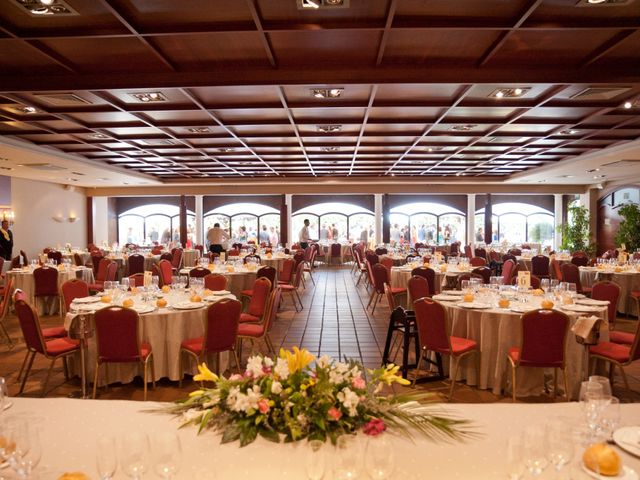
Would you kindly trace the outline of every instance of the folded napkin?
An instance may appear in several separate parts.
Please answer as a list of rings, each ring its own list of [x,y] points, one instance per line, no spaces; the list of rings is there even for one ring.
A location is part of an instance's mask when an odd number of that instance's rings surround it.
[[[575,335],[584,339],[587,339],[592,331],[597,321],[598,323],[599,318],[595,316],[588,317],[579,317],[571,328],[572,331]]]

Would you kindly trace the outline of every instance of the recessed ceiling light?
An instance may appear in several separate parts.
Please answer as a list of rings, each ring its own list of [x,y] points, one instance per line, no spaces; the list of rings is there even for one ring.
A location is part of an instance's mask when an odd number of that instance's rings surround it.
[[[235,151],[235,148],[231,147],[221,147],[217,149],[219,152],[224,153]]]
[[[188,131],[192,133],[209,133],[211,130],[207,127],[196,127],[194,128],[188,128]]]
[[[592,4],[599,4],[604,3],[608,0],[587,0],[587,3]]]
[[[107,178],[98,178],[99,181],[109,181],[109,179]]]
[[[559,132],[560,135],[574,135],[579,133],[579,130],[573,129],[566,129]]]
[[[450,130],[459,131],[469,131],[477,127],[477,125],[473,124],[465,124],[461,125],[455,125],[451,127],[450,126]]]
[[[88,136],[93,139],[107,139],[110,137],[106,135],[99,133],[94,133]]]
[[[168,99],[160,92],[140,92],[138,93],[128,93],[128,95],[132,97],[136,100],[140,102],[146,103],[157,102],[164,102]]]
[[[595,169],[590,169],[585,172],[590,173],[601,171],[600,170],[600,168],[593,168]]]
[[[569,179],[570,178],[574,178],[574,175],[563,175],[559,178],[565,178]]]
[[[317,125],[317,130],[322,133],[333,133],[341,131],[342,125]]]
[[[312,96],[316,98],[337,98],[341,97],[344,91],[344,88],[312,88],[310,91]]]
[[[320,6],[320,0],[301,0],[301,7],[307,9],[318,9]]]
[[[437,147],[429,147],[427,148],[427,152],[431,152],[444,150],[443,149],[443,147],[435,146]]]
[[[22,5],[27,10],[30,15],[35,16],[66,15],[75,15],[79,14],[62,0],[16,0],[18,4]]]
[[[515,88],[500,88],[493,91],[489,96],[495,98],[499,99],[504,98],[515,98],[520,97],[530,91],[530,87],[517,87]]]
[[[632,104],[630,101],[628,101],[624,103],[624,108],[628,109],[632,108],[633,105]]]
[[[324,146],[326,147],[322,147],[322,150],[326,152],[335,152],[340,150],[340,147],[334,146]]]
[[[594,174],[593,179],[599,179],[604,178],[607,176],[605,175],[595,175]]]

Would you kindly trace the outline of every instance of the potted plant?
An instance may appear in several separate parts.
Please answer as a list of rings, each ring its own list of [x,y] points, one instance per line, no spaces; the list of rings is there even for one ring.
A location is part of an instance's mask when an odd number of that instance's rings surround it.
[[[578,205],[568,207],[568,218],[567,222],[562,224],[558,229],[562,236],[561,248],[572,252],[583,251],[591,256],[595,250],[595,244],[590,242],[589,215],[589,211],[585,206]]]
[[[619,247],[624,245],[626,250],[630,252],[633,252],[640,248],[640,209],[637,204],[629,203],[623,205],[618,209],[618,213],[623,219],[620,224],[619,229],[615,237],[615,244]]]

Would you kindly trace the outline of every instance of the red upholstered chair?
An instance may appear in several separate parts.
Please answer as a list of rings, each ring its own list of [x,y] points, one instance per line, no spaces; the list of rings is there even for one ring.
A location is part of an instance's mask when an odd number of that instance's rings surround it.
[[[522,341],[520,346],[513,346],[508,349],[507,356],[512,368],[512,398],[515,403],[517,390],[516,371],[518,367],[554,368],[554,387],[553,396],[555,397],[557,385],[557,368],[562,369],[564,379],[565,395],[568,402],[569,398],[568,381],[566,367],[565,342],[569,325],[568,315],[556,310],[539,309],[524,313],[521,318],[522,326]]]
[[[389,277],[391,273],[391,269],[394,265],[394,261],[391,257],[384,256],[379,259],[379,263],[386,267],[389,275]]]
[[[194,249],[199,251],[201,257],[204,256],[204,246],[202,245],[195,245]]]
[[[288,293],[291,297],[292,303],[294,304],[294,308],[298,311],[298,302],[300,305],[300,310],[303,310],[303,305],[299,296],[298,292],[301,282],[303,275],[304,264],[300,263],[296,269],[295,275],[294,275],[292,283],[288,284],[278,284],[283,294],[284,293]]]
[[[595,300],[608,301],[609,303],[607,309],[610,333],[609,331],[609,341],[615,343],[631,345],[634,338],[634,334],[630,332],[623,332],[614,330],[616,318],[617,306],[620,294],[620,286],[614,282],[608,281],[601,281],[596,283],[592,287],[592,293],[591,298]]]
[[[492,275],[492,272],[490,268],[486,266],[482,266],[475,268],[470,272],[472,273],[481,276],[483,280],[483,284],[488,284],[490,283],[490,279]]]
[[[177,271],[181,268],[182,264],[183,254],[183,249],[179,248],[174,248],[171,253],[172,253],[172,259],[171,264],[173,269],[177,274]]]
[[[452,398],[460,360],[467,355],[474,353],[478,355],[477,362],[478,369],[480,362],[478,345],[474,340],[448,335],[446,324],[446,311],[440,303],[427,298],[423,298],[414,301],[413,305],[416,317],[420,348],[420,357],[417,362],[417,369],[429,351],[440,355],[444,354],[452,357],[454,364],[449,395],[449,400]],[[415,386],[417,375],[417,371],[412,385]]]
[[[576,291],[581,294],[590,295],[591,291],[591,287],[584,287],[581,285],[579,267],[572,263],[564,263],[561,267],[562,277],[562,281],[569,283],[576,283]]]
[[[165,284],[163,280],[163,276],[160,268],[158,264],[153,264],[151,268],[152,276],[154,276],[158,277],[159,284],[158,282],[158,284],[160,288],[165,285]]]
[[[204,277],[204,283],[205,289],[208,289],[212,291],[219,291],[226,290],[228,280],[224,275],[218,274],[214,274],[210,273],[210,274]]]
[[[20,267],[20,263],[21,257],[20,255],[13,257],[11,261],[11,269],[16,269]]]
[[[130,287],[140,287],[144,286],[144,273],[138,273],[131,275],[128,277],[130,282]]]
[[[154,255],[161,255],[163,250],[163,247],[161,246],[156,245],[156,246],[152,248],[151,254]]]
[[[277,286],[271,293],[266,304],[264,319],[262,323],[241,323],[238,327],[238,339],[241,348],[243,339],[250,339],[253,350],[255,340],[263,339],[268,350],[272,355],[276,354],[275,349],[269,335],[269,331],[276,318],[281,296],[281,287]]]
[[[151,344],[140,341],[139,330],[139,316],[135,310],[116,306],[110,306],[97,311],[94,317],[97,349],[93,391],[93,396],[95,400],[101,365],[109,363],[139,363],[143,364],[144,398],[145,402],[147,398],[148,367],[151,362],[151,379],[155,389],[155,374],[153,366],[153,354]]]
[[[415,275],[409,279],[408,284],[408,291],[410,296],[414,301],[424,297],[431,297],[429,286],[427,279],[421,276]]]
[[[590,347],[589,350],[590,359],[600,359],[610,364],[609,375],[610,380],[613,384],[613,372],[615,365],[620,368],[626,389],[630,390],[624,367],[629,365],[634,361],[640,359],[640,322],[636,322],[636,328],[633,340],[631,344],[622,344],[610,342],[600,342],[596,345]]]
[[[194,267],[196,268],[192,268],[189,272],[189,277],[192,278],[203,278],[211,274],[210,270],[208,268],[200,267]]]
[[[369,262],[372,266],[378,263],[379,263],[379,255],[368,249],[365,253],[365,260]],[[385,253],[386,255],[386,251],[385,249]]]
[[[509,250],[508,253],[515,256],[521,256],[522,254],[522,250],[517,248],[513,248]]]
[[[246,312],[243,312],[240,316],[240,323],[252,322],[254,323],[263,321],[263,319],[268,301],[272,285],[268,279],[264,278],[257,278],[254,283],[253,288],[253,295],[252,295]]]
[[[104,259],[104,255],[99,251],[92,251],[90,257],[91,255],[91,262],[95,279],[97,280],[99,276],[100,266],[101,261]],[[106,274],[106,266],[105,264],[105,269],[102,275]]]
[[[388,252],[389,251],[385,248],[383,247],[379,247],[375,249],[375,254],[379,256],[384,255],[386,255]]]
[[[424,277],[427,281],[429,286],[429,292],[433,295],[437,293],[435,278],[435,272],[432,268],[426,267],[416,267],[411,272],[412,277],[415,276],[420,276]]]
[[[235,248],[231,249],[232,250],[227,251],[227,257],[236,257],[240,255],[240,250]]]
[[[303,271],[302,282],[303,288],[306,288],[304,277],[304,273],[308,273],[311,280],[315,286],[315,281],[313,277],[313,271],[315,267],[315,261],[318,251],[316,247],[310,246],[304,251],[304,266]]]
[[[57,268],[45,267],[40,267],[33,270],[34,286],[34,295],[36,302],[40,298],[56,297],[60,301],[60,296],[58,288],[58,272]]]
[[[261,264],[261,258],[259,255],[255,254],[247,254],[243,259],[243,264],[245,264],[249,262],[249,261],[253,261],[253,263],[260,264]]]
[[[256,278],[264,278],[268,279],[271,283],[272,289],[276,283],[275,278],[277,273],[275,268],[268,266],[262,266],[256,273]],[[241,297],[246,297],[244,298],[250,299],[253,295],[253,289],[247,289],[241,291]]]
[[[52,260],[58,265],[62,263],[62,253],[58,251],[52,251],[54,250],[47,252],[47,257]]]
[[[464,248],[464,253],[466,258],[472,258],[473,256],[472,252],[471,247],[470,245],[465,245]]]
[[[571,263],[579,267],[581,267],[588,266],[589,262],[589,258],[585,255],[574,255],[571,260]]]
[[[144,273],[144,266],[145,260],[143,255],[139,254],[133,254],[128,257],[128,276],[133,275],[139,273]]]
[[[95,291],[100,291],[103,289],[103,285],[104,281],[108,281],[107,276],[108,272],[108,268],[111,263],[116,263],[111,260],[103,257],[99,257],[98,264],[97,270],[94,270],[95,282],[89,285],[89,289]]]
[[[532,263],[531,273],[539,278],[550,278],[550,265],[549,258],[544,255],[537,255],[531,258],[531,265]]]
[[[342,245],[338,243],[333,243],[330,247],[330,263],[333,264],[335,263],[340,264],[342,263]]]
[[[550,271],[551,277],[556,279],[560,282],[564,281],[563,280],[563,277],[559,262],[557,259],[553,258],[550,262]]]
[[[503,255],[502,254],[502,259],[503,263],[507,261],[507,260],[511,260],[515,263],[513,264],[517,263],[517,261],[516,256],[510,253],[508,253]]]
[[[169,252],[165,252],[160,255],[160,260],[166,260],[170,262],[171,263],[173,259],[173,255]]]
[[[6,283],[4,290],[4,294],[0,303],[0,327],[7,340],[8,347],[13,349],[13,343],[9,335],[5,325],[4,321],[8,312],[11,299],[11,294],[13,286],[13,278],[9,278]]]
[[[452,242],[450,245],[450,246],[449,254],[452,256],[458,256],[460,252],[460,248],[461,242]]]
[[[373,286],[374,286],[367,308],[373,300],[372,315],[375,311],[375,307],[382,296],[385,295],[385,284],[389,284],[389,275],[387,267],[380,263],[373,266],[372,270],[373,278]],[[399,287],[391,287],[389,286],[391,293],[394,297],[406,295],[408,289]]]
[[[295,260],[291,258],[289,259],[285,259],[282,264],[282,268],[278,275],[278,284],[281,285],[291,284],[294,277]]]
[[[67,281],[62,284],[60,289],[62,294],[64,307],[65,307],[65,312],[69,312],[72,301],[77,298],[81,298],[89,296],[89,288],[87,283],[79,279],[72,279]]]
[[[480,279],[478,280],[483,281],[483,279],[482,275],[476,274],[471,272],[467,272],[459,275],[458,276],[456,280],[456,288],[457,290],[461,290],[463,281],[467,281],[473,278]]]
[[[41,354],[51,362],[43,388],[42,393],[43,398],[46,394],[46,390],[52,369],[57,359],[62,359],[65,376],[68,380],[68,374],[66,362],[66,358],[79,350],[79,341],[70,339],[67,337],[62,338],[46,339],[43,334],[37,312],[33,307],[28,304],[23,300],[18,300],[14,306],[22,331],[27,349],[27,356],[23,365],[23,370],[26,363],[26,370],[22,379],[19,395],[23,393],[26,382],[34,361],[36,354]],[[18,375],[18,380],[22,374],[22,369]]]
[[[636,305],[636,309],[637,315],[640,321],[640,291],[631,291],[629,295],[635,301]]]
[[[475,256],[471,259],[478,257],[486,261],[488,257],[487,258],[487,254],[486,249],[482,248],[476,248],[474,254],[475,252]],[[480,266],[484,266],[482,265],[477,265]]]
[[[235,349],[237,340],[239,322],[242,306],[240,301],[226,298],[211,304],[207,310],[207,319],[203,336],[182,341],[179,356],[179,373],[180,377],[179,386],[182,387],[183,367],[183,353],[195,358],[198,365],[206,360],[211,354],[215,354],[216,360],[216,372],[220,373],[220,352],[232,351],[237,369],[241,369],[237,353]]]
[[[503,279],[502,284],[505,285],[511,285],[511,280],[514,275],[513,275],[516,264],[514,260],[508,259],[503,263],[502,270]]]
[[[487,265],[487,262],[485,258],[477,256],[473,257],[472,257],[470,261],[470,265],[476,267],[482,267]]]
[[[82,258],[79,253],[78,254],[77,252],[73,254],[75,266],[85,266],[83,261]]]
[[[169,285],[172,283],[173,269],[171,263],[167,260],[160,260],[159,265],[159,279],[162,283],[162,285]]]

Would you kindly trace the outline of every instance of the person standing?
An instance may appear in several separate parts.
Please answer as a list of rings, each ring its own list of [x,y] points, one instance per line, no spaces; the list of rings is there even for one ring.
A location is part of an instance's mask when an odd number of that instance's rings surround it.
[[[6,219],[1,222],[0,235],[0,256],[6,260],[11,260],[13,246],[14,244],[13,238],[13,234],[11,230],[9,230],[9,223]]]
[[[215,223],[213,228],[210,229],[207,233],[207,239],[209,243],[209,248],[210,252],[219,254],[225,251],[225,243],[229,240],[230,236],[225,230],[221,229],[219,223]]]
[[[332,224],[331,227],[331,232],[334,243],[338,241],[339,234],[338,230],[335,225],[336,224]]]
[[[320,236],[319,240],[322,242],[323,241],[327,241],[329,238],[329,232],[326,226],[326,224],[323,224],[320,230]]]
[[[265,245],[269,243],[269,233],[266,225],[262,225],[262,229],[259,234],[259,243],[261,244],[265,244]]]
[[[304,225],[300,231],[299,234],[299,242],[300,246],[302,249],[306,249],[309,245],[310,236],[309,231],[309,227],[310,223],[308,219],[304,219]]]

